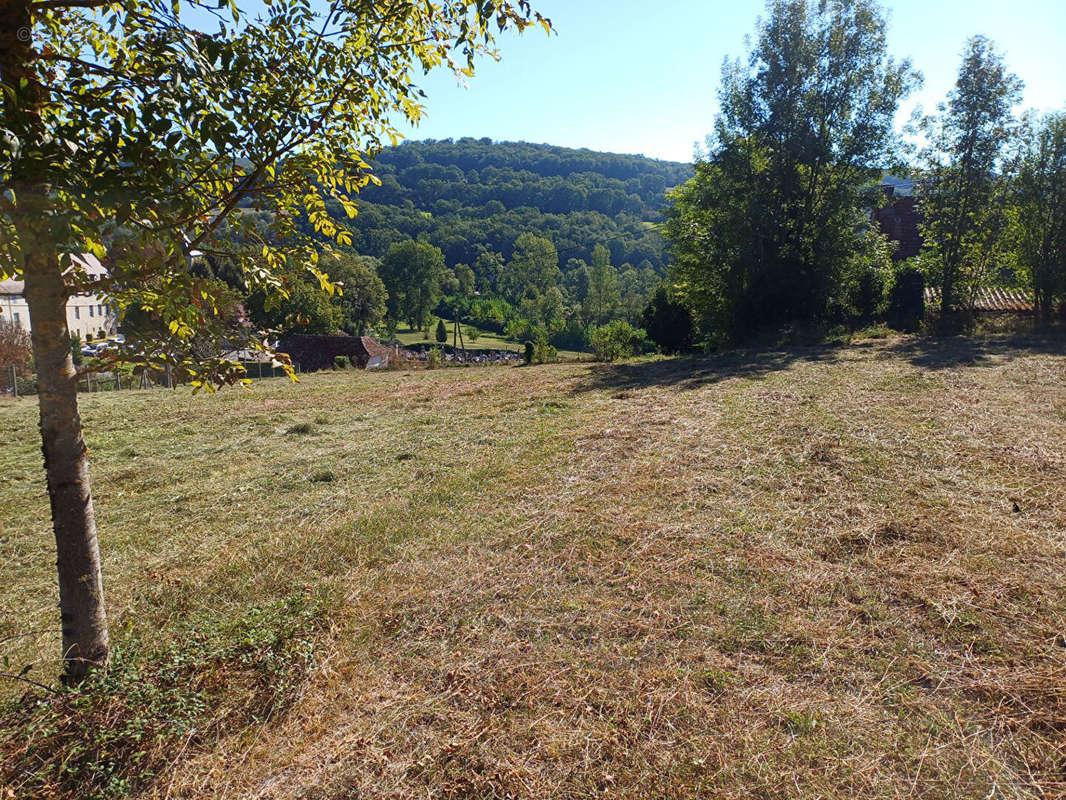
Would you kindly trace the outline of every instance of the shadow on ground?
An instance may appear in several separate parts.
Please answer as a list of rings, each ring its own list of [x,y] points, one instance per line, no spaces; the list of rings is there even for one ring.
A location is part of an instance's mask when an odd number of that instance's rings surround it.
[[[1050,331],[977,337],[954,336],[940,337],[907,337],[890,342],[885,352],[905,359],[917,367],[933,370],[949,369],[968,366],[985,366],[1011,360],[1020,355],[1066,355],[1066,334],[1060,329]]]
[[[685,356],[649,362],[595,365],[574,387],[572,393],[601,390],[627,391],[655,386],[689,390],[735,378],[755,379],[785,369],[798,362],[832,363],[840,360],[845,351],[869,351],[872,358],[901,358],[922,369],[938,370],[972,366],[988,366],[1023,355],[1041,354],[1066,356],[1066,331],[1055,330],[1051,332],[989,336],[974,338],[960,336],[938,337],[905,336],[886,340],[869,340],[847,345],[789,346],[760,349],[735,350],[712,356]]]
[[[678,390],[689,390],[735,378],[754,378],[785,369],[798,361],[831,363],[838,360],[841,346],[798,347],[767,350],[737,350],[713,356],[684,356],[656,361],[639,363],[597,364],[590,369],[586,377],[573,386],[573,393],[600,390],[635,390],[653,386],[674,387]]]

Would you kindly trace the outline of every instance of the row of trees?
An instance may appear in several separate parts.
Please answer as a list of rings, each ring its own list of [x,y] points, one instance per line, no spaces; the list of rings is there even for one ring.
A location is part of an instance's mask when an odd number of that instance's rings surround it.
[[[1044,309],[1062,297],[1064,223],[1063,116],[1019,125],[1012,115],[1022,87],[987,39],[976,36],[967,43],[956,85],[937,115],[923,119],[915,131],[926,143],[917,153],[916,169],[924,246],[917,264],[895,264],[886,238],[870,225],[869,210],[880,202],[878,185],[886,171],[902,169],[907,147],[892,125],[900,103],[922,80],[908,61],[896,61],[887,54],[885,17],[874,0],[833,0],[815,5],[804,0],[772,0],[746,60],[726,63],[719,99],[721,107],[707,153],[697,161],[695,177],[672,193],[665,230],[674,254],[673,276],[677,294],[695,313],[710,338],[733,339],[796,322],[860,323],[884,311],[894,287],[912,287],[915,268],[941,288],[941,319],[950,322],[954,308],[964,304],[964,291],[998,276],[1016,274],[1028,281]]]
[[[639,268],[626,263],[617,269],[611,262],[610,251],[603,245],[594,246],[590,264],[574,258],[561,265],[558,252],[550,240],[527,231],[515,238],[509,259],[498,253],[482,253],[472,265],[460,263],[448,268],[442,250],[424,241],[407,240],[394,244],[380,261],[359,256],[364,263],[375,262],[386,298],[383,312],[377,319],[361,318],[366,326],[381,320],[390,332],[403,322],[411,328],[424,328],[434,312],[520,339],[543,339],[559,346],[583,347],[589,328],[622,318],[636,325],[653,291],[663,280],[647,263]]]

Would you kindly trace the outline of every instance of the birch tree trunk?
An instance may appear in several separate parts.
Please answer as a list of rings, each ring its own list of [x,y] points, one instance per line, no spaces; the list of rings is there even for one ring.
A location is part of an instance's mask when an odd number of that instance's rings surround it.
[[[77,377],[71,354],[66,309],[69,293],[55,246],[55,212],[48,183],[48,165],[43,155],[20,160],[12,175],[13,195],[7,199],[18,239],[38,382],[42,449],[56,545],[65,681],[78,682],[94,667],[107,666],[109,646],[100,561],[88,466],[88,455],[78,411],[76,387]],[[32,50],[30,4],[25,0],[0,0],[0,78],[4,83],[2,115],[9,128],[28,133],[27,149],[43,139],[41,112],[47,97],[32,68],[36,53]]]
[[[88,451],[84,441],[76,394],[77,375],[72,361],[66,317],[67,292],[55,252],[29,253],[25,263],[25,295],[29,308],[38,385],[42,447],[56,544],[63,654],[66,680],[73,683],[82,679],[90,668],[106,666],[109,648],[100,559],[89,472]]]

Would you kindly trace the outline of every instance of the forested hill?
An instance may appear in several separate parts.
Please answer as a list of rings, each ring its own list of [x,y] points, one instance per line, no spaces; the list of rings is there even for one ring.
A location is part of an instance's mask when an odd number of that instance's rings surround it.
[[[593,247],[600,243],[610,250],[612,264],[651,268],[661,274],[666,264],[663,242],[652,223],[659,221],[666,190],[690,178],[691,165],[645,158],[525,143],[503,143],[468,138],[457,140],[407,142],[379,153],[373,166],[383,185],[367,187],[359,197],[359,216],[349,221],[338,207],[333,215],[354,231],[353,249],[362,254],[382,257],[395,241],[422,237],[443,251],[447,265],[474,264],[480,252],[497,252],[510,259],[516,237],[528,231],[551,240],[558,250],[560,266],[565,274],[570,259],[590,261]]]

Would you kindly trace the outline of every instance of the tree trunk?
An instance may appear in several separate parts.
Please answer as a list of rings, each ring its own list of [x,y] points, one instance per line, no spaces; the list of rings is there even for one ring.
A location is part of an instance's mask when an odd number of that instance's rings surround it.
[[[101,567],[88,466],[88,450],[84,442],[77,402],[77,376],[72,359],[66,317],[67,292],[54,250],[49,247],[43,252],[27,252],[24,270],[26,300],[29,307],[38,384],[42,446],[56,544],[65,681],[76,682],[84,678],[91,667],[106,667],[109,653],[109,639],[104,602]]]
[[[33,23],[30,0],[0,0],[0,76],[4,90],[0,96],[3,126],[18,134],[26,153],[12,168],[11,183],[15,190],[6,202],[17,236],[18,261],[22,267],[38,383],[42,447],[56,544],[65,681],[78,682],[95,666],[102,667],[107,664],[109,650],[100,561],[88,469],[88,457],[77,407],[77,376],[73,365],[66,310],[68,291],[55,247],[56,236],[51,224],[57,218],[51,205],[50,168],[41,113],[49,94],[37,77],[31,32]]]

